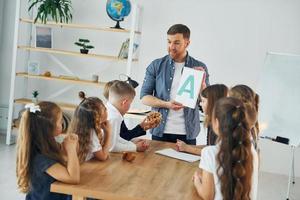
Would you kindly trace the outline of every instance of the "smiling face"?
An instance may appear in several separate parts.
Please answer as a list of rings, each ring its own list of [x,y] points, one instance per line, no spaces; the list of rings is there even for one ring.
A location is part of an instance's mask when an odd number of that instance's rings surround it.
[[[189,39],[183,37],[183,34],[178,33],[173,35],[168,35],[168,52],[172,59],[176,62],[183,62],[186,55],[186,50],[190,42]]]

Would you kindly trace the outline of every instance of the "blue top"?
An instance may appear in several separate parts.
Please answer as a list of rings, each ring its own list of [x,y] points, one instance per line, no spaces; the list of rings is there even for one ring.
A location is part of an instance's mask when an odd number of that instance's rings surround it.
[[[62,200],[71,199],[66,195],[55,193],[50,192],[50,186],[53,182],[57,181],[55,179],[46,173],[46,170],[53,165],[57,163],[57,161],[51,159],[41,154],[37,154],[33,159],[32,169],[30,173],[31,182],[31,186],[30,191],[26,196],[26,200]]]
[[[168,55],[163,57],[155,60],[147,67],[145,76],[143,84],[141,89],[140,98],[142,98],[147,95],[151,95],[165,101],[170,101],[170,87],[171,89],[173,79],[171,78],[174,76],[175,68],[174,60]],[[195,139],[200,131],[199,106],[197,102],[195,109],[184,107],[185,128],[186,130],[188,140]],[[159,111],[162,115],[162,122],[158,127],[151,129],[150,133],[156,136],[162,137],[164,132],[165,124],[167,117],[169,109],[165,108],[152,108],[152,110]],[[187,54],[185,62],[185,67],[194,68],[199,67],[203,67],[205,71],[206,75],[205,83],[209,86],[209,76],[207,68],[205,64],[193,58]],[[176,134],[176,132],[173,133]]]

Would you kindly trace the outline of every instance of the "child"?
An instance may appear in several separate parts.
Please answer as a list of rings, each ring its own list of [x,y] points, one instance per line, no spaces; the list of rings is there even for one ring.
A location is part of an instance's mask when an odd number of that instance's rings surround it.
[[[202,108],[205,115],[205,120],[204,124],[207,128],[207,145],[213,145],[215,145],[217,137],[217,136],[213,131],[211,127],[211,122],[213,107],[216,101],[222,97],[226,97],[228,92],[228,88],[225,85],[221,84],[215,84],[207,87],[201,92],[201,100],[200,104]],[[188,145],[182,141],[178,140],[176,144],[176,150],[190,153],[198,155],[201,155],[201,152],[202,148],[206,146],[206,145],[193,146],[189,145]]]
[[[61,150],[59,144],[55,141],[54,137],[60,134],[62,129],[62,111],[56,104],[49,102],[41,102],[37,105],[31,104],[26,105],[27,110],[22,115],[17,143],[17,159],[16,164],[17,180],[18,186],[21,192],[27,193],[26,199],[38,200],[41,199],[50,200],[67,199],[66,195],[59,194],[50,192],[50,185],[57,180],[66,183],[76,184],[79,183],[80,177],[80,169],[76,149],[78,142],[77,135],[73,134],[68,135],[63,141],[62,146],[67,156],[66,161],[63,159]]]
[[[134,142],[128,141],[120,137],[120,132],[121,126],[123,122],[123,117],[129,109],[132,102],[135,96],[135,91],[133,87],[127,83],[123,81],[118,81],[110,86],[109,91],[109,96],[107,104],[108,114],[108,118],[112,126],[112,148],[109,150],[113,152],[134,151],[144,151],[149,147],[145,140],[135,140]]]
[[[120,134],[121,138],[122,138],[129,141],[130,140],[136,137],[140,137],[141,136],[146,135],[146,130],[150,129],[151,128],[155,128],[153,127],[155,126],[148,121],[147,122],[146,117],[143,121],[134,128],[130,130],[127,127],[124,121],[122,121],[120,130]],[[114,80],[106,83],[104,87],[103,94],[107,101],[109,98],[109,90],[111,86],[115,83],[119,81],[120,80]]]
[[[251,126],[246,117],[247,112],[246,109],[241,101],[235,98],[230,97],[226,97],[217,101],[213,109],[212,122],[212,127],[214,131],[218,136],[218,140],[217,145],[203,148],[199,168],[202,169],[202,173],[195,172],[193,179],[194,185],[199,195],[203,199],[213,199],[217,200],[221,199],[228,200],[257,200],[258,166],[258,159],[257,154],[251,142]]]
[[[242,101],[244,104],[247,110],[251,111],[247,114],[247,118],[252,126],[251,132],[255,149],[258,149],[257,142],[258,144],[258,140],[259,128],[258,119],[257,115],[258,115],[259,95],[254,92],[251,88],[245,85],[237,85],[232,88],[231,88],[229,92],[229,96],[232,97],[236,98]]]
[[[84,92],[79,92],[79,95],[82,101],[77,107],[74,113],[68,132],[73,132],[77,134],[79,139],[79,159],[81,163],[85,161],[89,160],[94,157],[99,160],[102,161],[106,160],[109,156],[109,148],[111,144],[111,129],[110,125],[107,120],[107,113],[106,108],[103,103],[100,99],[96,97],[92,97],[86,98]],[[102,132],[103,129],[104,135]]]
[[[104,85],[103,94],[103,95],[108,102],[109,96],[109,90],[111,86],[115,83],[119,81],[120,80],[113,80],[108,82]]]

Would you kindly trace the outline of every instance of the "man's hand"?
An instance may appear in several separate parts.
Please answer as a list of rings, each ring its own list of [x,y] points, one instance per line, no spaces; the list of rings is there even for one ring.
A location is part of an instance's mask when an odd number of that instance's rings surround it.
[[[167,106],[165,106],[169,109],[177,111],[178,110],[182,109],[184,106],[180,103],[173,100],[172,100],[168,102],[167,101]]]

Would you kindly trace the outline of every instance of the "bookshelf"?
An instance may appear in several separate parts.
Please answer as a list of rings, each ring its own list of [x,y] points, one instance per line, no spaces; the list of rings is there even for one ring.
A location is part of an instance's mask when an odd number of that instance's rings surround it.
[[[133,49],[135,37],[142,34],[138,29],[140,16],[142,8],[136,3],[132,3],[130,26],[130,29],[118,29],[98,26],[90,24],[70,23],[57,23],[53,21],[49,21],[45,24],[38,21],[34,24],[33,15],[28,18],[28,16],[24,16],[24,4],[29,2],[25,0],[16,0],[16,13],[14,17],[15,27],[13,46],[11,78],[9,101],[7,131],[6,144],[11,144],[15,142],[13,138],[11,137],[13,128],[12,123],[14,117],[18,112],[16,105],[22,105],[33,102],[29,97],[27,84],[21,85],[24,89],[20,92],[20,84],[15,83],[18,80],[24,81],[34,79],[40,82],[47,81],[50,87],[52,86],[51,81],[55,81],[59,84],[69,84],[71,88],[75,84],[81,87],[91,87],[100,88],[104,86],[106,82],[95,82],[91,80],[87,80],[80,77],[75,76],[71,69],[67,68],[70,76],[61,76],[57,75],[45,76],[41,74],[29,74],[22,65],[18,64],[18,56],[21,52],[30,54],[32,52],[38,52],[38,55],[46,54],[51,55],[58,55],[72,57],[76,57],[79,59],[85,59],[85,63],[89,59],[96,59],[111,62],[125,63],[126,67],[126,75],[130,76],[132,64],[139,61],[133,55]],[[120,58],[116,55],[96,54],[88,53],[90,54],[84,54],[77,52],[64,49],[47,48],[35,47],[32,43],[33,31],[33,27],[38,26],[43,26],[50,27],[54,29],[60,29],[62,33],[66,29],[90,31],[95,31],[99,32],[99,39],[105,40],[106,38],[101,35],[101,32],[105,32],[118,34],[122,34],[122,37],[127,34],[130,40],[127,59]],[[27,42],[21,42],[20,38],[23,36],[22,32],[26,24],[32,27],[30,38],[26,38]],[[63,110],[72,111],[76,108],[76,105],[69,102],[58,102],[57,103]],[[124,116],[131,118],[136,118],[141,119],[145,116],[128,113]],[[94,72],[87,67],[83,70],[88,70],[92,73]],[[22,96],[20,93],[25,94],[27,90],[27,95]],[[48,97],[48,99],[55,99],[53,97]],[[47,98],[42,99],[47,101]]]
[[[52,81],[50,80],[62,81],[70,83],[80,84],[89,85],[97,87],[102,87],[107,83],[105,82],[95,82],[90,80],[76,79],[69,78],[65,78],[58,76],[50,76],[50,77],[42,75],[35,75],[29,74],[26,72],[18,72],[17,71],[16,76],[21,77],[36,79],[42,79]]]
[[[144,111],[137,110],[133,109],[134,110],[129,110],[125,115],[125,117],[129,118],[138,119],[144,119],[146,116],[148,112]],[[77,105],[76,104],[72,104],[63,102],[55,102],[56,104],[64,110],[73,111],[75,110]],[[15,98],[14,103],[19,104],[25,104],[32,103],[31,99],[23,98],[19,98],[21,99],[16,99]]]
[[[87,58],[94,58],[103,60],[120,61],[127,61],[127,59],[122,59],[117,57],[119,56],[104,55],[94,54],[88,53],[90,54],[83,54],[78,52],[62,50],[50,48],[33,47],[27,46],[18,46],[18,49],[22,49],[23,50],[39,52],[55,54],[59,54],[73,56]],[[134,62],[138,61],[138,59],[132,59],[133,63]]]
[[[114,28],[100,27],[92,25],[81,24],[77,24],[67,23],[69,24],[63,23],[57,23],[52,21],[48,21],[47,24],[47,26],[55,26],[68,28],[81,29],[85,29],[101,31],[110,32],[131,33],[131,30],[125,29],[118,29]],[[30,19],[20,18],[19,21],[25,23],[29,23],[33,24],[34,22],[34,20]],[[46,25],[38,21],[34,24],[41,25]],[[141,32],[139,31],[134,31],[136,35],[137,34],[141,34]]]

